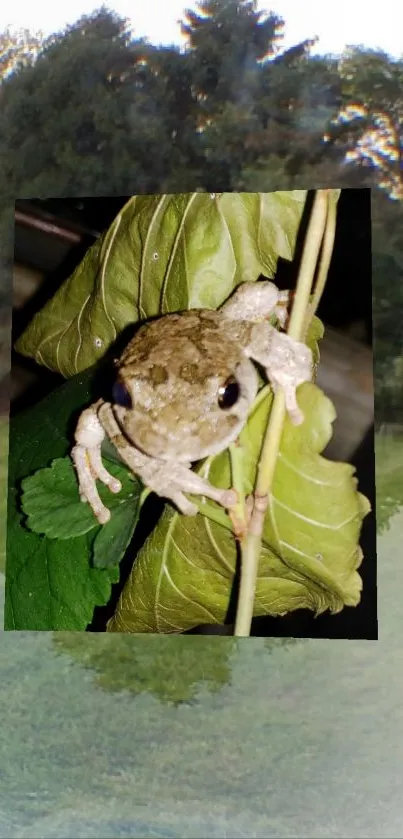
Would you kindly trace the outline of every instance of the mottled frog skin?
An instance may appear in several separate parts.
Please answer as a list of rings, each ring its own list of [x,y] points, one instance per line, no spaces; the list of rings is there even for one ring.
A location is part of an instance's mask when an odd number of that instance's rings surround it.
[[[312,353],[306,345],[295,341],[267,322],[274,314],[283,328],[287,317],[288,292],[281,292],[269,280],[241,284],[230,299],[216,311],[197,309],[166,315],[143,325],[129,343],[116,364],[116,376],[111,403],[100,400],[84,410],[79,419],[75,434],[76,443],[71,454],[77,472],[81,499],[89,503],[98,521],[103,524],[110,519],[110,513],[100,500],[95,479],[101,480],[113,493],[120,492],[121,484],[104,468],[101,457],[101,446],[105,435],[112,441],[122,459],[149,489],[174,503],[183,514],[195,515],[199,508],[183,493],[210,498],[229,510],[236,502],[236,491],[219,489],[190,469],[192,462],[222,451],[237,438],[246,421],[258,389],[258,376],[253,361],[262,367],[274,391],[283,388],[287,410],[293,423],[298,424],[304,420],[296,399],[296,387],[312,378]]]

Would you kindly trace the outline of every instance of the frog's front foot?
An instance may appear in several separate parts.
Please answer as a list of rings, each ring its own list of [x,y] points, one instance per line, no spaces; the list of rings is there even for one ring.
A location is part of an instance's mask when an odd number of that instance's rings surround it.
[[[78,422],[75,434],[76,443],[71,452],[71,457],[76,470],[79,486],[80,501],[88,502],[100,524],[105,524],[110,518],[110,512],[101,501],[96,485],[97,479],[109,487],[111,492],[118,493],[121,489],[121,483],[107,471],[102,462],[101,455],[101,445],[105,434],[93,406],[83,411]]]
[[[276,333],[273,342],[273,353],[266,366],[266,373],[275,394],[280,388],[284,394],[286,410],[293,425],[301,425],[304,420],[304,415],[297,402],[297,388],[303,383],[312,381],[313,369],[312,351],[303,343],[297,341],[282,333]]]

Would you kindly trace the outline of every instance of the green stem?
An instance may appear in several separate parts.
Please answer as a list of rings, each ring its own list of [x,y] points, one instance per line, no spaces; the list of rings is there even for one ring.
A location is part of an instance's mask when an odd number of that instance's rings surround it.
[[[140,510],[149,494],[151,493],[151,490],[146,487],[142,490],[142,491],[140,496],[139,505]]]
[[[235,535],[237,539],[243,538],[247,528],[247,523],[244,484],[244,449],[238,441],[229,445],[229,452],[231,464],[232,484],[237,493],[238,500],[236,506],[231,509],[231,518]]]
[[[232,485],[238,493],[243,509],[245,500],[244,495],[244,472],[243,468],[244,454],[243,448],[238,441],[229,445],[229,451],[231,463]]]
[[[217,506],[214,506],[207,501],[204,502],[192,496],[192,501],[196,504],[199,510],[200,514],[231,531],[233,530],[232,524],[230,519],[223,509]]]
[[[261,548],[263,528],[277,461],[282,435],[285,412],[284,393],[280,390],[275,394],[262,448],[257,474],[253,509],[247,535],[241,543],[241,578],[234,634],[238,636],[249,636],[253,614],[256,585]],[[288,335],[298,341],[303,336],[313,283],[327,219],[329,198],[328,190],[320,190],[316,194],[304,246],[292,311],[289,322]]]
[[[309,224],[300,267],[296,292],[288,328],[288,335],[296,340],[302,340],[304,333],[306,312],[309,305],[311,293],[321,247],[324,235],[328,214],[329,198],[329,190],[319,190],[316,194]]]
[[[252,520],[251,520],[246,538],[240,543],[241,553],[241,566],[240,583],[234,632],[234,636],[243,637],[249,637],[254,608],[256,585],[261,548],[261,538],[258,533],[251,532]]]
[[[333,252],[336,229],[337,213],[337,206],[334,200],[328,199],[328,208],[325,228],[317,278],[308,313],[303,338],[305,338],[309,328],[310,323],[319,306],[326,283],[328,273]]]

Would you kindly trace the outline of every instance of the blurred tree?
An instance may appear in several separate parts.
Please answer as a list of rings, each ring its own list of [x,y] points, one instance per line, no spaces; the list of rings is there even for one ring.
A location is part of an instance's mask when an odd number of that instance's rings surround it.
[[[144,89],[144,97],[160,122],[158,138],[159,150],[157,160],[151,162],[159,178],[160,187],[154,191],[169,192],[192,191],[200,186],[200,180],[205,164],[199,136],[197,130],[199,106],[192,79],[192,63],[189,56],[172,47],[150,48],[147,57],[147,83]],[[150,167],[150,160],[147,156],[143,161],[146,168]]]
[[[402,273],[402,176],[403,64],[381,52],[351,46],[342,57],[311,55],[315,41],[308,39],[285,51],[280,48],[284,22],[275,14],[258,11],[256,0],[200,0],[195,11],[185,10],[181,28],[188,39],[184,52],[174,47],[158,47],[134,37],[127,21],[104,7],[45,40],[29,32],[13,33],[8,28],[0,37],[0,188],[6,203],[18,197],[95,196],[151,192],[248,190],[255,191],[332,186],[374,186],[374,318],[377,337],[377,373],[379,383],[394,367],[394,360],[403,354],[397,320],[403,316]],[[12,229],[5,210],[0,216],[1,230]]]
[[[282,36],[283,21],[278,16],[257,11],[255,0],[203,0],[197,4],[197,12],[187,9],[181,25],[181,32],[187,36],[186,56],[191,76],[193,94],[198,105],[196,130],[204,162],[203,185],[206,189],[219,191],[238,188],[243,167],[255,159],[256,154],[248,139],[260,129],[260,123],[256,108],[259,101],[263,61],[278,52],[278,43]]]
[[[32,66],[43,45],[43,38],[41,33],[34,34],[26,30],[15,31],[8,27],[3,33],[0,33],[0,82],[7,78],[11,73],[20,70],[24,67],[28,67]]]
[[[326,138],[327,125],[337,113],[340,100],[340,86],[336,59],[309,55],[315,40],[307,40],[264,63],[262,70],[262,78],[257,110],[261,129],[248,141],[255,146],[257,153],[255,167],[248,166],[244,174],[244,188],[255,189],[260,182],[263,189],[324,186],[340,186],[342,157],[339,150],[328,148]]]
[[[306,169],[325,162],[329,170],[329,157],[337,157],[337,165],[331,166],[332,184],[339,179],[341,155],[338,150],[327,153],[324,135],[328,122],[337,114],[340,103],[340,83],[336,59],[309,56],[315,40],[307,40],[281,53],[283,20],[273,14],[266,15],[256,9],[256,3],[243,0],[206,0],[198,3],[198,12],[187,10],[181,25],[182,31],[188,38],[187,53],[190,57],[194,89],[199,106],[198,130],[207,165],[204,186],[208,189],[261,189],[262,177],[268,188],[289,188],[294,178],[303,172],[306,187]]]
[[[352,47],[346,50],[339,63],[339,71],[341,83],[342,100],[340,112],[334,124],[333,135],[336,141],[343,142],[348,161],[354,162],[356,171],[366,172],[370,171],[374,185],[379,185],[391,198],[403,200],[403,59],[395,60],[382,51],[368,49],[361,47]]]
[[[153,635],[146,636],[96,634],[90,635],[67,632],[57,632],[53,637],[55,648],[58,652],[69,655],[93,672],[102,688],[111,692],[128,691],[135,694],[146,693],[153,695],[162,702],[178,704],[197,702],[197,695],[202,689],[217,694],[230,683],[232,662],[238,646],[236,638],[206,638],[196,651],[194,639],[184,637],[181,645],[173,637]]]
[[[374,191],[372,196],[373,276],[373,319],[375,339],[375,370],[378,386],[379,401],[391,402],[391,394],[387,395],[388,390],[396,392],[392,402],[396,402],[403,418],[403,372],[401,362],[403,358],[403,334],[401,325],[403,320],[403,202],[390,202],[388,197],[379,191]],[[401,361],[396,366],[396,359]]]
[[[203,104],[203,111],[207,118],[215,113],[219,106],[231,102],[246,104],[253,104],[254,96],[258,91],[259,63],[277,51],[283,25],[282,19],[272,13],[268,15],[257,10],[257,0],[201,0],[197,4],[198,12],[187,9],[185,13],[185,20],[181,22],[181,31],[188,38],[187,48],[193,59],[193,82],[199,99]]]
[[[165,89],[151,64],[151,59],[159,51],[142,40],[132,40],[126,20],[103,9],[89,17],[84,17],[64,32],[47,39],[35,63],[12,74],[1,84],[2,108],[0,116],[0,154],[3,165],[0,177],[5,194],[9,196],[95,195],[164,190],[164,178],[177,161],[176,148],[169,143],[169,125],[165,122],[166,112],[160,92]]]

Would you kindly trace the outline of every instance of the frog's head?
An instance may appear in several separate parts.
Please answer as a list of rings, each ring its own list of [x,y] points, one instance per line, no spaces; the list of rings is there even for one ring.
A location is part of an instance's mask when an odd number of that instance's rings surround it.
[[[128,441],[141,451],[155,458],[188,462],[192,462],[222,451],[238,436],[246,421],[258,388],[258,379],[254,364],[245,356],[241,356],[233,368],[201,374],[200,366],[196,369],[186,361],[176,369],[171,368],[169,375],[164,377],[162,369],[150,368],[148,377],[143,369],[138,376],[132,368],[128,378],[121,369],[113,389],[113,411],[119,425]]]

